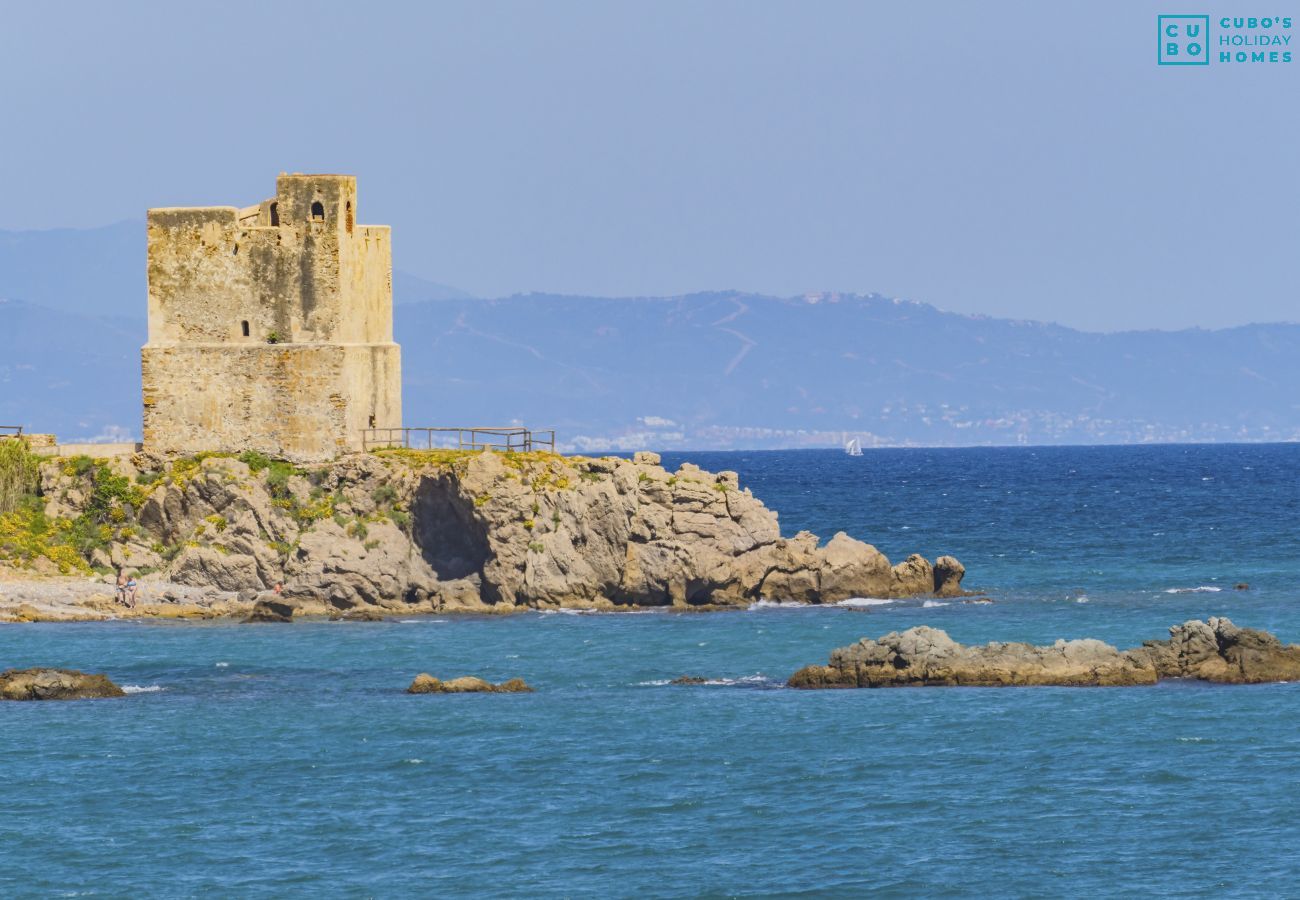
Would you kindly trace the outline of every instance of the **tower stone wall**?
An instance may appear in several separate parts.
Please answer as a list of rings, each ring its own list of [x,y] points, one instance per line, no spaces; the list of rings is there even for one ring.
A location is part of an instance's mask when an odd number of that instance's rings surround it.
[[[349,175],[280,175],[275,197],[251,207],[156,208],[148,212],[148,341],[142,352],[145,449],[166,454],[254,450],[296,461],[322,461],[361,447],[363,429],[401,426],[400,351],[392,332],[390,228],[356,224],[356,180]]]

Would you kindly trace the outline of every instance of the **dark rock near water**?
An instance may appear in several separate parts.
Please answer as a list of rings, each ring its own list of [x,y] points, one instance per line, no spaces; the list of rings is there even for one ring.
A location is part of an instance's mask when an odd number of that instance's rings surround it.
[[[287,623],[292,622],[295,607],[293,603],[279,599],[264,598],[258,600],[248,617],[244,621],[248,623]]]
[[[406,693],[415,694],[446,693],[526,693],[534,691],[522,679],[516,678],[497,684],[493,684],[483,679],[472,676],[464,676],[443,681],[426,673],[422,673],[416,676]]]
[[[941,556],[935,561],[933,572],[934,592],[937,597],[955,597],[962,595],[961,582],[965,574],[965,566],[952,556]]]
[[[103,674],[90,674],[72,670],[44,668],[31,668],[23,670],[7,670],[0,673],[0,700],[28,701],[33,700],[69,700],[111,698],[125,696],[125,692]]]
[[[707,679],[699,676],[682,675],[672,680],[669,684],[676,685],[702,685],[707,683]]]
[[[1237,627],[1227,618],[1211,618],[1207,622],[1195,620],[1171,627],[1168,641],[1149,641],[1127,652],[1093,639],[1058,641],[1049,646],[994,642],[981,646],[966,646],[951,640],[945,632],[924,626],[861,641],[833,651],[828,665],[805,667],[793,675],[788,685],[798,688],[837,688],[911,686],[1005,686],[1028,685],[1088,686],[1147,685],[1163,678],[1189,678],[1233,684],[1300,680],[1300,646],[1283,644],[1271,633]]]

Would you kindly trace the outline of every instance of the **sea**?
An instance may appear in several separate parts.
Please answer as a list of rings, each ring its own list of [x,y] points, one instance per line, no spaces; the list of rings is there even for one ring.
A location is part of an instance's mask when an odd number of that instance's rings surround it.
[[[779,513],[783,534],[848,532],[898,560],[913,552],[956,555],[967,567],[966,585],[994,603],[921,600],[801,608],[772,597],[738,612],[399,616],[382,623],[303,622],[287,625],[145,622],[0,625],[0,668],[46,665],[105,672],[132,693],[121,701],[0,704],[0,897],[862,897],[1284,896],[1300,893],[1300,683],[1237,687],[1178,682],[1130,688],[929,688],[804,692],[782,686],[791,673],[848,643],[925,623],[963,642],[1091,637],[1130,647],[1188,619],[1223,616],[1300,643],[1300,444],[875,450],[666,454],[669,467],[687,458],[712,471],[728,469]],[[531,695],[408,696],[402,692],[417,673],[527,679]],[[699,687],[668,684],[682,674],[708,679]]]

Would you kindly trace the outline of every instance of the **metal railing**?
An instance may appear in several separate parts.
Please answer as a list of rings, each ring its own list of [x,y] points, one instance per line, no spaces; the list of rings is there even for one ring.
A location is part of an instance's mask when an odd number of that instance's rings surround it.
[[[503,427],[430,427],[374,428],[362,430],[362,441],[364,450],[388,448],[427,449],[449,449],[479,451],[488,449],[504,452],[527,452],[544,449],[555,452],[555,429],[533,430],[523,427],[507,426]]]
[[[4,425],[0,425],[0,439],[11,438],[21,438],[23,431],[23,426]]]

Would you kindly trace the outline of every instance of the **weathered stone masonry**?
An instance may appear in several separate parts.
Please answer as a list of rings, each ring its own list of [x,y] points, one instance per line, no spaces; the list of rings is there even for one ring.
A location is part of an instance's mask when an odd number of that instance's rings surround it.
[[[252,207],[155,208],[148,213],[149,334],[142,355],[145,450],[169,454],[253,449],[298,462],[322,461],[361,447],[362,430],[401,426],[400,351],[392,335],[390,228],[356,224],[356,180],[348,175],[280,175],[275,197]]]

